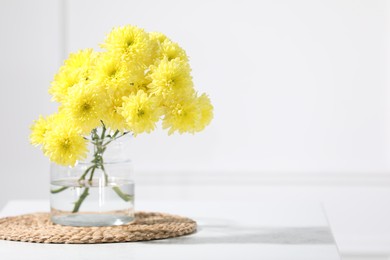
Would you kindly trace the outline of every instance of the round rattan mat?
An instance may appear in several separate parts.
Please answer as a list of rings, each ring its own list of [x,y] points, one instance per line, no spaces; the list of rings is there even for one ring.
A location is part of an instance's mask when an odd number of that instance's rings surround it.
[[[75,227],[58,225],[51,222],[49,213],[38,213],[2,218],[0,220],[0,239],[5,240],[42,243],[53,243],[82,244],[124,242],[143,241],[170,238],[186,235],[196,231],[196,222],[188,218],[168,214],[148,212],[137,212],[135,215],[135,221],[130,224],[120,226],[98,227]]]

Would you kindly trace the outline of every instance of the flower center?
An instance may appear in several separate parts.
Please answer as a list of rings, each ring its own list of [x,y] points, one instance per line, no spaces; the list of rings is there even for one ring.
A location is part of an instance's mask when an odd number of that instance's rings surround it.
[[[61,145],[61,146],[64,150],[68,150],[70,147],[70,141],[67,137],[66,139],[64,139]]]
[[[85,111],[89,111],[91,109],[91,105],[88,103],[84,103],[82,106],[82,110]]]
[[[143,109],[138,109],[137,115],[138,117],[142,117],[145,113]]]
[[[114,77],[115,77],[117,73],[117,69],[115,68],[111,68],[108,72],[108,76],[113,78]]]
[[[173,86],[175,84],[175,80],[176,79],[172,78],[170,79],[169,79],[167,83],[168,83],[168,86]]]
[[[133,45],[134,41],[130,39],[129,38],[126,42],[126,46],[129,47],[132,45]]]

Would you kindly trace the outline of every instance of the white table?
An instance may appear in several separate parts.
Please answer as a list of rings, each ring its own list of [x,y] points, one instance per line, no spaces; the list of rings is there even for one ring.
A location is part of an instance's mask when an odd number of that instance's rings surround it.
[[[222,259],[226,260],[230,259],[299,260],[341,260],[323,209],[319,203],[301,202],[271,201],[265,200],[255,202],[223,201],[156,201],[137,201],[137,210],[156,211],[182,215],[192,218],[198,222],[198,231],[193,235],[172,239],[144,242],[83,245],[40,244],[6,241],[0,241],[0,259],[4,260],[13,259],[45,260],[108,259],[140,259],[145,260],[152,259],[187,260]],[[49,207],[48,202],[44,201],[10,201],[0,213],[1,217],[40,211],[48,211]]]

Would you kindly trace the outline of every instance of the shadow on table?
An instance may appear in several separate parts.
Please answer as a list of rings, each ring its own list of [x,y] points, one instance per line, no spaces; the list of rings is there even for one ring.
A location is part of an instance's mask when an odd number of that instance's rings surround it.
[[[277,227],[273,228],[269,227],[250,227],[215,225],[199,225],[196,233],[181,237],[162,240],[156,240],[147,242],[145,243],[172,244],[252,244],[289,244],[293,245],[308,244],[334,244],[334,239],[329,227]]]

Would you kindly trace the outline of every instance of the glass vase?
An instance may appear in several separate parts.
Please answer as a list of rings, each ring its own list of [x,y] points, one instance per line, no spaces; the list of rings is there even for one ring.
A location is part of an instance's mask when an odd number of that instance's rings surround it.
[[[50,195],[51,217],[52,222],[63,225],[72,226],[106,226],[121,225],[129,223],[134,220],[134,193],[133,170],[132,163],[126,152],[129,142],[128,137],[123,137],[119,139],[114,138],[89,140],[89,154],[85,160],[77,162],[75,166],[71,167],[64,167],[51,162]]]

